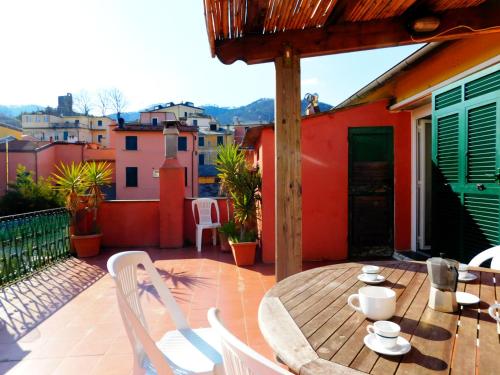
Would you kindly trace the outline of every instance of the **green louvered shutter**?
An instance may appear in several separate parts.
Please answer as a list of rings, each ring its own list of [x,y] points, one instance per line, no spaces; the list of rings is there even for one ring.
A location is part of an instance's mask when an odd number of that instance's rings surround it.
[[[438,140],[437,153],[437,164],[444,178],[447,183],[456,183],[459,179],[459,117],[457,113],[442,117],[437,119],[437,136]]]
[[[436,253],[445,252],[450,256],[467,262],[477,253],[487,248],[500,244],[500,185],[497,179],[500,171],[500,64],[433,93],[433,161],[434,165],[433,182],[434,191],[433,238],[433,249]]]

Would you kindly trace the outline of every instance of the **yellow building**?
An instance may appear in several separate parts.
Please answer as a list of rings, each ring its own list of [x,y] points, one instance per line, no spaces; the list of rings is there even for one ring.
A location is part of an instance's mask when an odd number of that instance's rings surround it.
[[[221,129],[217,130],[208,130],[200,129],[198,137],[199,165],[215,165],[217,157],[217,147],[220,145],[232,144],[234,141],[234,134],[230,131]]]
[[[15,137],[17,139],[21,139],[22,137],[22,129],[12,125],[3,123],[0,122],[0,138],[3,138],[9,136]]]

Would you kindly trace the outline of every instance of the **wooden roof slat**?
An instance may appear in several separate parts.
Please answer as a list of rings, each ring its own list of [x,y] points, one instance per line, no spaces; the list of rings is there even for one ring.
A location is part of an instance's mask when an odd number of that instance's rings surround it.
[[[313,27],[323,26],[326,20],[334,7],[337,0],[328,0],[324,2],[323,2],[321,6],[317,11],[311,23]]]
[[[267,7],[269,3],[269,0],[255,0],[247,2],[247,8],[246,31],[251,34],[256,33],[261,33],[264,27],[264,23],[266,18]]]
[[[292,45],[300,56],[308,57],[366,49],[461,38],[483,33],[499,32],[500,0],[253,0],[204,0],[207,31],[212,54],[217,56],[225,63],[231,63],[237,60],[242,60],[252,64],[272,61],[282,53],[284,45]],[[407,24],[423,14],[435,14],[442,21],[435,33],[419,34],[411,31]]]

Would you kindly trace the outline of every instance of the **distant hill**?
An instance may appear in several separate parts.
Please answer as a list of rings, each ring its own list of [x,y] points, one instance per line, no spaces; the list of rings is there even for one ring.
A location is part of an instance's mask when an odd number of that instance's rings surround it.
[[[251,122],[255,123],[262,122],[272,122],[274,119],[274,99],[266,98],[261,98],[247,105],[236,107],[220,107],[216,105],[204,105],[200,107],[205,109],[206,114],[210,115],[217,119],[220,124],[233,124],[235,117],[241,122],[246,123]],[[42,106],[32,105],[20,105],[12,106],[0,105],[0,114],[6,116],[19,123],[16,119],[13,118],[24,112],[31,112],[42,108]],[[138,120],[140,116],[139,112],[123,112],[122,115],[126,122],[130,122]],[[332,108],[330,104],[319,102],[320,111],[326,111]],[[308,103],[303,99],[301,111],[304,113]],[[116,114],[109,114],[108,117],[116,120]]]
[[[13,118],[16,117],[22,113],[26,112],[30,112],[37,111],[37,110],[45,108],[45,107],[37,105],[33,105],[32,104],[28,105],[0,105],[0,114]]]
[[[21,122],[18,120],[14,118],[7,116],[6,116],[1,113],[0,114],[0,123],[2,123],[14,126],[21,128]]]
[[[205,105],[200,107],[204,108],[206,113],[214,117],[222,124],[232,124],[237,116],[240,122],[265,122],[265,123],[274,121],[274,99],[266,98],[262,98],[247,105],[238,107],[221,107],[214,105]],[[321,111],[326,111],[332,108],[332,106],[326,103],[320,102],[319,105]],[[308,103],[303,99],[301,107],[301,112],[304,113]]]

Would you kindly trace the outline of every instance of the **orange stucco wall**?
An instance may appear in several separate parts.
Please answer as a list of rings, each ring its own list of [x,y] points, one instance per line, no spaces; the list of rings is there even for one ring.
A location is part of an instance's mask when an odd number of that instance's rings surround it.
[[[106,201],[102,203],[99,212],[99,221],[101,229],[103,233],[103,246],[108,247],[128,248],[149,246],[157,248],[160,244],[160,221],[161,209],[159,200],[127,200],[123,201],[118,200],[114,201]],[[195,244],[195,226],[191,206],[193,198],[185,198],[183,205],[183,243],[193,245]],[[228,221],[227,204],[226,199],[216,199],[219,206],[222,224]],[[211,243],[211,231],[205,230],[203,237],[203,243],[207,245]]]
[[[135,247],[159,247],[159,200],[142,200],[140,201],[106,201],[102,203],[99,212],[99,220],[101,229],[103,233],[103,246],[124,248]]]
[[[445,43],[443,46],[432,52],[427,57],[392,79],[382,86],[362,97],[352,102],[351,104],[371,102],[385,98],[394,98],[395,103],[401,101],[457,75],[475,66],[500,54],[500,33],[491,33],[493,34],[480,35],[473,38],[461,39]]]
[[[308,260],[339,260],[348,258],[348,132],[349,127],[388,126],[394,127],[394,152],[395,248],[401,250],[410,248],[411,234],[411,133],[409,113],[389,113],[386,109],[387,101],[378,102],[323,115],[306,118],[302,121],[302,151],[303,259]],[[263,179],[262,215],[263,217],[262,230],[263,261],[274,262],[274,134],[273,129],[264,129],[256,148]]]

